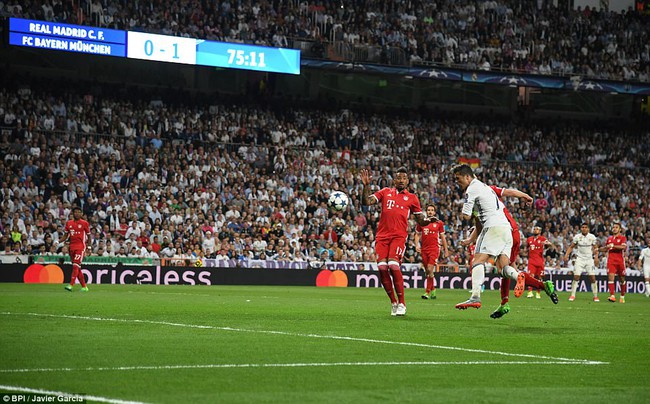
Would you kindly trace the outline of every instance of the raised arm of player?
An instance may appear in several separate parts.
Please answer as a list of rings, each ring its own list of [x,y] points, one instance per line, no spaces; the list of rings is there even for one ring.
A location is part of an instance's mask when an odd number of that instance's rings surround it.
[[[368,169],[361,169],[360,172],[360,178],[363,184],[362,198],[362,204],[367,206],[377,204],[378,200],[371,192],[371,188],[370,184],[372,177]]]
[[[524,201],[525,205],[527,206],[531,206],[533,202],[533,198],[529,195],[528,194],[523,192],[516,189],[503,189],[502,195],[500,196],[505,197],[514,197]]]

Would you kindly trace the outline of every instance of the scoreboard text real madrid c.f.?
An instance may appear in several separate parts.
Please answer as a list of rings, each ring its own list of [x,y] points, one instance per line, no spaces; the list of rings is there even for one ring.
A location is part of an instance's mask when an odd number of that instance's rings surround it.
[[[9,44],[19,46],[136,59],[164,62],[240,69],[300,75],[300,51],[293,49],[267,47],[154,34],[132,31],[126,31],[16,18],[9,18]]]

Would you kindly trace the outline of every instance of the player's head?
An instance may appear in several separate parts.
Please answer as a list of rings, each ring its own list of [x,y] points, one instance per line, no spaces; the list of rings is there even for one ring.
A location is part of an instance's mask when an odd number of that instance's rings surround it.
[[[454,175],[456,183],[464,190],[468,187],[471,182],[475,177],[474,173],[472,169],[469,165],[465,164],[460,164],[452,167],[452,172]]]
[[[426,206],[426,213],[427,217],[435,217],[436,213],[436,209],[434,205],[430,204]]]
[[[395,183],[395,188],[399,191],[405,190],[408,185],[409,181],[408,172],[407,168],[402,166],[397,169],[393,177],[394,185]]]
[[[621,224],[618,222],[614,222],[612,225],[612,234],[616,235],[620,233],[621,231]]]
[[[81,219],[82,215],[82,211],[80,207],[76,206],[73,209],[73,216],[75,220],[77,220]]]
[[[540,235],[542,231],[542,227],[537,225],[533,227],[533,234],[536,236]]]
[[[580,227],[581,232],[583,235],[587,235],[589,232],[589,225],[585,222],[583,222]]]

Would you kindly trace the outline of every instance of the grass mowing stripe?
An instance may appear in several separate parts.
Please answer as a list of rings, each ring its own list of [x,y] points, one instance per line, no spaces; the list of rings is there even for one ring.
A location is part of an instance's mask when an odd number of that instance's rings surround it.
[[[242,328],[222,327],[190,324],[148,320],[107,318],[98,317],[63,315],[59,315],[43,313],[25,313],[1,312],[2,315],[18,315],[72,319],[78,319],[94,321],[104,321],[161,325],[186,328],[209,329],[215,330],[280,335],[313,338],[329,339],[384,344],[419,347],[426,348],[450,350],[506,356],[536,359],[540,360],[557,361],[563,361],[573,363],[602,364],[609,364],[609,362],[604,362],[581,359],[577,359],[528,354],[518,354],[496,351],[448,346],[408,342],[393,341],[354,337],[330,335],[310,334],[296,333],[281,331],[244,329]]]
[[[131,366],[108,367],[68,368],[44,368],[22,369],[0,369],[0,373],[56,372],[67,372],[110,371],[159,370],[202,369],[237,368],[271,368],[294,367],[328,367],[351,366],[421,366],[466,365],[599,365],[603,364],[602,362],[584,361],[577,361],[573,362],[563,361],[416,361],[407,361],[405,362],[348,362],[314,363],[282,363],[218,364],[186,365]]]
[[[116,404],[146,404],[142,402],[114,399],[90,395],[80,395],[57,391],[53,391],[40,389],[36,389],[18,386],[0,385],[0,390],[15,392],[37,394],[41,394],[51,396],[77,397],[81,397],[85,400]],[[67,400],[63,399],[58,401],[64,402]]]

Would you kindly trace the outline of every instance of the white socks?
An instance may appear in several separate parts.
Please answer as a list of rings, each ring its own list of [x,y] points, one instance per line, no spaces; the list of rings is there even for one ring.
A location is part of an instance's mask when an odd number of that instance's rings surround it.
[[[516,281],[519,273],[515,268],[509,265],[507,265],[503,267],[502,272],[503,276],[504,276]]]
[[[477,264],[472,267],[472,297],[480,298],[481,293],[481,289],[485,279],[485,264]]]

